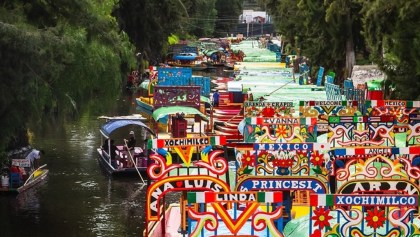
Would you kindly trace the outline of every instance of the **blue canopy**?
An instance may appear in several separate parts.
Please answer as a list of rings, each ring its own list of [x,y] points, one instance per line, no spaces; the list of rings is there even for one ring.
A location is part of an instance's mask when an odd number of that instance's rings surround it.
[[[100,132],[107,138],[109,138],[110,134],[117,129],[130,125],[136,125],[146,129],[146,130],[154,136],[155,136],[155,133],[146,125],[142,122],[137,120],[110,120],[101,126]]]

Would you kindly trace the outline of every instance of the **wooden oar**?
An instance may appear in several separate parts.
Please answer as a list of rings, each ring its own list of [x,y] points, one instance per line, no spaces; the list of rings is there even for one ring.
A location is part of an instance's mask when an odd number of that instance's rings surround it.
[[[285,86],[295,81],[293,80],[294,81],[290,81],[284,84],[275,90],[271,92],[270,93],[265,95],[266,96],[268,96],[272,94]]]
[[[31,173],[29,177],[27,178],[25,182],[22,186],[25,186],[29,181],[32,177],[33,175],[34,177],[35,172],[47,166],[47,164],[45,164],[39,167]]]
[[[143,183],[144,186],[146,184],[139,170],[138,169],[137,165],[132,156],[130,151],[129,150],[127,143],[127,140],[124,139],[125,146],[127,149],[127,153],[130,155],[128,155],[133,163],[137,172],[139,175]]]

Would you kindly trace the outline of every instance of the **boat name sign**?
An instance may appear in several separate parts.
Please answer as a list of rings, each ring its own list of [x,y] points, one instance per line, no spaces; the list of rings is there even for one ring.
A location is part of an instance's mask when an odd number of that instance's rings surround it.
[[[341,101],[301,101],[303,102],[305,106],[312,106],[310,105],[317,106],[344,106],[342,105],[348,101]]]
[[[415,184],[412,184],[411,182],[403,180],[389,180],[383,181],[361,180],[356,180],[358,181],[353,181],[345,183],[339,190],[338,192],[343,194],[358,193],[364,192],[393,191],[403,191],[403,192],[411,195],[415,194],[419,195],[419,191]]]
[[[294,107],[293,102],[252,102],[246,101],[248,102],[244,102],[244,107],[265,107],[269,105],[275,107]]]
[[[27,167],[31,167],[31,164],[29,159],[12,159],[12,165],[14,166]]]
[[[328,143],[255,143],[254,146],[254,150],[268,150],[272,151],[281,150],[310,150],[308,151],[317,150],[325,150],[330,148],[328,147],[330,147]]]
[[[224,136],[212,136],[210,137],[204,137],[188,138],[166,139],[150,139],[151,143],[149,144],[149,148],[155,148],[174,147],[178,147],[197,146],[218,145],[222,145],[226,144],[226,140]]]
[[[160,204],[159,200],[162,196],[168,192],[175,191],[193,191],[193,190],[218,192],[225,191],[230,191],[229,186],[223,181],[214,177],[195,175],[187,176],[171,177],[160,180],[154,183],[148,190],[147,205],[149,208],[147,214],[147,220],[150,221],[154,220],[158,220],[160,211]]]
[[[274,178],[270,179],[253,178],[249,178],[240,183],[237,188],[239,191],[244,192],[252,190],[307,190],[311,190],[316,193],[322,194],[326,193],[326,189],[319,180],[315,179],[312,180],[308,179],[278,179]]]
[[[334,199],[336,205],[371,205],[394,206],[400,206],[398,205],[407,206],[418,206],[418,196],[412,195],[411,196],[405,195],[381,195],[365,196],[353,195],[349,196],[343,195],[335,195],[335,201]]]

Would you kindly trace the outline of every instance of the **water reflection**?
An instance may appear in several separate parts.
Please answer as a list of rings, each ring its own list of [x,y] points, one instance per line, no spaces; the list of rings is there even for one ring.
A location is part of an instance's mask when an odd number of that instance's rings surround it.
[[[145,195],[139,178],[121,179],[113,179],[105,174],[98,165],[96,147],[100,145],[100,140],[98,116],[105,115],[129,114],[131,109],[134,113],[136,111],[129,100],[119,99],[108,106],[108,111],[92,109],[76,120],[69,120],[65,118],[51,119],[33,127],[33,146],[45,150],[46,154],[42,158],[42,163],[47,163],[50,171],[48,181],[37,188],[15,196],[0,196],[0,236],[64,236],[139,236],[143,229],[144,223],[144,211]]]
[[[66,237],[81,236],[85,237],[96,236],[140,236],[145,225],[144,210],[146,187],[142,186],[139,178],[121,179],[112,179],[101,170],[97,160],[98,155],[96,149],[101,143],[99,128],[101,122],[96,118],[101,115],[125,115],[138,112],[135,108],[135,96],[129,97],[125,95],[118,99],[99,100],[95,102],[89,102],[87,109],[80,109],[82,115],[76,119],[62,118],[53,118],[31,125],[34,136],[32,143],[34,147],[45,150],[46,154],[42,158],[42,163],[47,163],[50,171],[48,180],[44,185],[17,196],[0,196],[0,236],[21,236],[42,237],[55,236]],[[179,200],[179,193],[168,194],[168,202],[175,202]],[[209,76],[213,74],[203,72],[203,76]],[[121,139],[128,134],[123,133]]]

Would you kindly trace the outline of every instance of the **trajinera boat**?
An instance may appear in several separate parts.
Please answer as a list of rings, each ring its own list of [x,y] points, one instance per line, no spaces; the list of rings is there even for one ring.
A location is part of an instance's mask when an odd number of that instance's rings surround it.
[[[126,176],[139,174],[141,177],[141,173],[146,172],[148,158],[143,148],[137,145],[138,144],[143,144],[146,139],[152,135],[154,136],[154,132],[145,124],[141,121],[146,119],[140,115],[133,115],[129,116],[120,116],[110,117],[104,116],[98,117],[107,121],[101,126],[100,131],[102,135],[101,146],[97,148],[99,154],[98,159],[99,162],[108,173],[114,176]],[[133,152],[129,152],[128,145],[126,140],[118,144],[113,144],[113,140],[111,137],[115,131],[123,128],[124,127],[128,127],[131,129],[130,136],[134,136],[135,133],[140,134],[141,139],[133,148]],[[114,152],[114,157],[111,157],[112,152]]]
[[[326,77],[325,88],[308,84],[307,72],[299,72],[299,81],[289,78],[280,85],[278,75],[275,83],[259,75],[257,81],[244,75],[240,81],[231,83],[226,88],[236,86],[242,89],[236,93],[243,95],[243,88],[251,88],[254,98],[265,96],[260,100],[244,100],[237,116],[243,118],[237,127],[244,140],[237,142],[222,134],[202,133],[196,134],[186,133],[186,116],[175,115],[169,122],[173,132],[149,140],[150,158],[155,162],[148,168],[149,182],[146,198],[146,224],[143,236],[151,237],[184,236],[199,236],[284,237],[307,236],[313,237],[346,236],[420,236],[418,212],[420,189],[418,182],[420,175],[420,101],[405,101],[377,100],[367,97],[365,91],[359,93],[352,87],[349,94],[343,94],[341,89]],[[220,106],[212,111],[214,119],[229,119],[229,124],[218,122],[220,132],[229,133],[236,109],[221,108],[232,103],[230,94],[224,98],[220,97]],[[265,74],[258,68],[279,67],[279,63],[261,63],[245,64],[250,74]],[[179,192],[179,202],[168,205],[169,198],[164,197],[172,192]],[[234,147],[233,158],[226,150]]]

